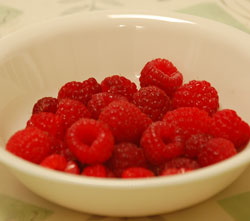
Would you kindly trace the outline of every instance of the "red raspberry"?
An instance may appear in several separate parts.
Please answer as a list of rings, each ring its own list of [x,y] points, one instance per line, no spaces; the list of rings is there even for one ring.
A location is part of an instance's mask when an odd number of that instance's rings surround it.
[[[24,129],[17,132],[12,136],[10,138],[7,143],[6,148],[7,150],[16,155],[22,158],[31,162],[39,164],[41,161],[51,153],[51,140],[49,136],[41,130],[37,128],[33,127],[29,127],[29,128]]]
[[[161,174],[161,176],[166,176],[171,175],[182,174],[192,171],[192,169],[182,168],[167,168],[169,169],[165,169]]]
[[[84,95],[83,83],[82,82],[72,81],[67,83],[61,87],[58,93],[58,98],[59,100],[64,99],[68,99],[77,100],[83,103],[85,102]]]
[[[181,107],[196,107],[206,111],[211,115],[215,113],[217,110],[219,106],[219,99],[218,94],[215,88],[211,86],[210,82],[204,81],[199,81],[193,80],[186,84],[185,84],[178,89],[175,93],[173,97],[173,106],[175,109]]]
[[[149,87],[144,87],[140,89],[137,93],[134,94],[132,102],[144,113],[148,115],[152,120],[153,121],[162,120],[163,116],[167,113],[166,112],[170,110],[171,106],[171,101],[164,91],[157,87],[153,86],[147,86]]]
[[[140,79],[139,77],[141,87],[145,87],[147,86],[154,85],[162,89],[163,90],[170,96],[182,85],[183,80],[183,76],[171,62],[165,59],[162,59],[158,58],[156,59],[151,61],[146,64],[143,69],[142,68]]]
[[[146,178],[153,177],[155,176],[152,171],[149,170],[141,167],[132,167],[125,169],[122,174],[122,178]]]
[[[111,102],[108,106],[104,108],[99,117],[99,120],[107,123],[115,138],[117,142],[138,142],[144,130],[150,125],[152,121],[138,108],[133,104],[125,101],[119,100],[121,101],[115,101]]]
[[[208,141],[212,138],[212,136],[208,134],[193,134],[195,135],[191,135],[189,139],[186,141],[185,146],[185,155],[192,158],[197,157],[199,153],[204,147]]]
[[[126,97],[130,102],[132,99],[133,94],[137,92],[137,88],[135,84],[128,79],[122,76],[116,75],[114,75],[110,77],[106,77],[101,83],[102,91],[105,92],[109,92],[115,94],[119,94]]]
[[[179,136],[176,136],[175,132],[172,128],[168,126],[166,122],[159,121],[151,124],[145,131],[141,139],[141,146],[143,147],[146,159],[152,164],[155,165],[159,165],[166,162],[166,161],[170,159],[178,156],[182,154],[184,149],[184,146]]]
[[[115,174],[115,175],[119,177],[121,176],[124,169],[131,167],[146,167],[146,162],[144,154],[142,148],[138,148],[135,144],[129,143],[127,143],[123,142],[125,143],[120,143],[114,146],[114,148],[111,159],[109,160],[109,164],[112,170]]]
[[[82,173],[82,175],[96,177],[103,177],[101,178],[107,177],[107,172],[105,166],[101,164],[95,164],[97,165],[92,165],[85,167]]]
[[[58,93],[58,98],[59,100],[64,99],[71,99],[79,101],[86,105],[87,105],[87,103],[91,98],[93,94],[101,92],[101,87],[94,78],[89,78],[89,79],[82,82],[80,82],[72,81],[67,83],[63,86],[61,88]]]
[[[82,118],[73,124],[68,130],[66,136],[66,140],[69,147],[72,152],[77,158],[81,163],[93,164],[102,163],[109,159],[112,153],[114,146],[114,140],[111,132],[107,126],[101,122],[92,119],[88,119]]]
[[[34,104],[32,114],[36,114],[42,112],[47,112],[56,113],[58,106],[58,100],[56,98],[50,97],[44,97],[40,99]]]
[[[93,95],[91,99],[88,103],[88,109],[91,113],[92,118],[97,119],[98,119],[99,116],[104,107],[105,107],[110,103],[113,101],[118,100],[123,100],[127,101],[127,98],[123,96],[118,94],[114,94],[106,92],[101,92],[103,93],[100,93]]]
[[[64,170],[64,172],[74,174],[80,174],[80,170],[77,164],[73,161],[69,161],[68,163],[67,161],[67,164]]]
[[[198,157],[198,161],[200,164],[200,165],[204,167],[210,165],[217,163],[233,156],[237,153],[233,143],[229,140],[222,138],[211,138],[207,143],[199,154]]]
[[[221,137],[232,141],[238,150],[244,148],[247,143],[249,142],[250,136],[250,129],[249,125],[240,118],[234,110],[226,109],[225,109],[215,113],[212,118],[211,134],[215,137]]]
[[[179,157],[175,158],[165,163],[164,167],[165,171],[167,169],[176,168],[178,169],[183,168],[192,170],[199,169],[200,167],[199,163],[195,160],[190,159],[185,157]]]
[[[33,114],[27,123],[27,127],[36,127],[40,129],[49,133],[49,134],[54,136],[58,138],[62,138],[64,134],[63,122],[60,116],[57,115],[52,113],[46,112],[41,112],[37,114]]]
[[[92,77],[87,80],[83,81],[84,91],[85,96],[85,100],[84,104],[87,105],[87,102],[91,99],[94,94],[99,93],[102,91],[101,85],[97,82],[95,78]]]
[[[69,127],[75,122],[81,118],[88,118],[91,116],[86,106],[80,102],[75,100],[68,99],[64,99],[59,102],[59,105],[58,109],[56,113],[59,117],[60,116],[64,123],[64,127],[67,128]]]
[[[53,154],[48,156],[40,163],[41,166],[52,169],[60,171],[64,171],[67,165],[67,160],[62,156],[57,154]]]
[[[184,137],[184,139],[188,139],[191,135],[201,133],[209,134],[211,121],[211,118],[206,111],[201,110],[195,107],[183,107],[167,112],[163,119],[167,124],[171,125],[175,129],[176,133]]]

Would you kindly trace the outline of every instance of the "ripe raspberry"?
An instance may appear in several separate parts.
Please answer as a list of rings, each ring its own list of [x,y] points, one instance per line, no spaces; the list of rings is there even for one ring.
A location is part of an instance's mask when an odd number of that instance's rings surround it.
[[[183,80],[183,76],[171,62],[165,59],[163,59],[157,58],[147,63],[142,70],[140,78],[139,77],[141,87],[145,87],[147,86],[154,85],[160,88],[165,91],[167,95],[171,96],[182,84]]]
[[[88,101],[91,99],[94,94],[99,93],[102,91],[101,85],[97,82],[95,78],[92,77],[87,80],[83,81],[84,91],[85,96],[85,100],[84,104],[87,105]]]
[[[144,87],[134,94],[132,102],[144,113],[148,115],[152,120],[153,121],[162,120],[163,116],[167,113],[166,112],[170,110],[171,106],[171,101],[164,91],[159,88],[155,86],[147,86],[149,87]]]
[[[41,130],[37,128],[33,127],[29,127],[29,128],[24,129],[17,132],[12,136],[10,138],[7,143],[6,148],[7,150],[16,155],[24,159],[34,163],[38,164],[46,157],[51,153],[51,140],[49,136]]]
[[[66,160],[63,156],[57,154],[53,154],[48,156],[40,163],[41,166],[52,169],[60,171],[64,171],[67,165],[67,161]]]
[[[57,115],[53,113],[45,112],[41,112],[37,114],[33,114],[27,123],[27,127],[36,127],[44,131],[49,133],[49,134],[58,138],[62,138],[64,134],[63,122],[60,116]]]
[[[86,105],[87,105],[87,103],[91,98],[93,94],[101,92],[101,87],[94,78],[89,78],[89,79],[82,82],[80,82],[72,81],[67,83],[63,86],[61,88],[58,93],[58,98],[59,100],[66,99],[70,99],[79,101]]]
[[[40,99],[34,104],[32,112],[32,114],[36,114],[42,112],[47,112],[56,113],[58,106],[58,100],[56,98],[50,97],[44,97]]]
[[[219,99],[218,94],[215,88],[211,86],[210,82],[204,81],[199,81],[193,80],[186,84],[185,84],[178,89],[177,90],[173,96],[173,106],[175,109],[181,107],[196,107],[203,110],[207,111],[210,115],[214,114],[217,110],[219,106]]]
[[[143,132],[148,126],[151,122],[151,119],[149,118],[143,113],[135,105],[125,101],[119,100],[121,101],[115,101],[111,102],[108,106],[104,108],[99,117],[99,120],[105,122],[110,128],[117,142],[138,142]]]
[[[208,141],[212,138],[212,136],[208,134],[193,134],[195,135],[191,135],[190,138],[186,141],[185,146],[185,155],[191,158],[197,157],[199,153],[204,147]]]
[[[143,147],[146,159],[152,164],[155,165],[159,165],[166,162],[166,161],[170,159],[178,156],[182,154],[184,150],[184,146],[179,136],[176,136],[175,132],[172,128],[168,126],[166,122],[159,121],[151,124],[145,131],[141,139],[141,146]]]
[[[109,160],[109,164],[111,168],[115,175],[119,177],[121,176],[124,169],[131,167],[146,167],[146,162],[142,148],[138,148],[135,144],[129,143],[127,143],[123,142],[125,143],[120,143],[114,146],[114,148],[111,159]]]
[[[191,135],[201,133],[209,134],[211,121],[211,118],[206,111],[201,110],[195,107],[183,107],[167,112],[163,119],[167,124],[171,125],[175,129],[176,133],[182,136],[185,140],[189,138]]]
[[[101,122],[91,119],[82,118],[73,124],[68,130],[66,136],[66,141],[69,147],[72,152],[77,158],[81,163],[93,164],[102,163],[109,159],[112,153],[114,146],[114,140],[111,132],[107,126]]]
[[[192,169],[182,168],[167,168],[169,169],[165,169],[162,173],[161,176],[166,176],[171,175],[182,174],[192,171]]]
[[[101,83],[101,87],[103,92],[107,92],[124,96],[130,101],[132,100],[132,98],[133,94],[137,92],[137,88],[135,84],[126,78],[122,76],[116,75],[114,75],[110,77],[106,77]]]
[[[95,164],[97,165],[92,165],[85,167],[82,173],[82,175],[96,177],[103,177],[101,178],[107,177],[107,172],[105,166],[101,164]]]
[[[190,159],[185,157],[179,157],[175,158],[165,163],[164,168],[165,170],[168,169],[174,168],[178,169],[183,168],[192,170],[199,169],[200,167],[199,163],[195,160]]]
[[[63,121],[65,129],[69,127],[75,122],[81,118],[88,118],[91,116],[86,106],[80,102],[75,100],[67,99],[62,99],[64,100],[60,100],[58,109],[56,113],[59,117],[60,116]]]
[[[91,99],[88,103],[88,110],[90,111],[92,118],[97,119],[98,119],[99,116],[104,107],[105,107],[110,103],[113,101],[118,100],[123,100],[127,101],[127,98],[123,96],[118,94],[114,94],[106,92],[101,92],[103,93],[94,94]]]
[[[149,170],[141,167],[132,167],[125,169],[122,174],[122,178],[146,178],[153,177],[155,176],[152,171]]]
[[[225,109],[215,113],[212,118],[211,133],[214,137],[221,137],[229,140],[233,142],[235,146],[238,150],[244,148],[247,143],[249,142],[250,136],[250,129],[249,125],[240,118],[235,111],[229,109]]]
[[[74,174],[80,174],[80,170],[77,164],[73,161],[68,161],[66,166],[64,170],[64,172]]]
[[[233,156],[237,153],[233,143],[229,140],[222,138],[211,138],[207,143],[199,154],[198,157],[198,161],[202,167],[214,164],[224,160]]]

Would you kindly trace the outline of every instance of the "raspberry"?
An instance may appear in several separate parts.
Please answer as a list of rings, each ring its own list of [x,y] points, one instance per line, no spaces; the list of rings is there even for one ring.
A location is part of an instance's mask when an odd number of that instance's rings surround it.
[[[103,93],[100,93],[93,95],[91,99],[88,103],[88,110],[90,111],[92,118],[97,119],[98,119],[99,116],[104,107],[105,107],[110,103],[113,101],[118,100],[123,100],[127,101],[127,98],[123,96],[118,94],[114,94],[106,92],[101,92]]]
[[[101,122],[92,119],[88,119],[82,118],[73,124],[68,130],[66,136],[66,141],[69,147],[72,152],[77,158],[81,163],[93,164],[102,163],[109,159],[112,153],[114,146],[114,140],[111,132],[107,126]]]
[[[51,153],[51,140],[49,136],[41,130],[37,128],[33,127],[29,127],[29,128],[24,129],[17,132],[12,136],[10,138],[7,143],[6,148],[7,150],[16,155],[22,158],[31,162],[39,164],[41,161]]]
[[[159,121],[151,124],[145,131],[141,139],[141,146],[143,147],[146,159],[152,164],[155,165],[159,165],[166,162],[167,160],[178,156],[182,154],[184,149],[184,146],[179,136],[176,136],[175,132],[172,128],[168,126],[166,122]]]
[[[235,111],[229,109],[225,109],[215,113],[212,118],[211,134],[215,137],[221,137],[232,141],[238,150],[244,147],[248,142],[250,138],[250,129],[249,125],[240,118]]]
[[[195,135],[191,135],[189,139],[186,141],[185,146],[185,155],[192,158],[197,157],[199,153],[204,147],[208,141],[212,138],[212,136],[208,134],[193,134]]]
[[[88,118],[91,116],[86,106],[80,102],[75,100],[68,99],[64,99],[59,102],[59,106],[57,112],[55,113],[59,116],[60,116],[64,123],[64,127],[67,128],[69,127],[80,118]]]
[[[107,172],[105,166],[101,164],[95,164],[97,165],[92,165],[85,167],[82,173],[82,175],[96,177],[103,177],[101,178],[107,177]]]
[[[27,127],[36,127],[42,130],[47,132],[51,135],[52,135],[58,138],[62,138],[64,134],[63,122],[61,118],[57,115],[52,113],[46,112],[41,112],[37,114],[33,114],[27,123]]]
[[[233,143],[230,141],[226,139],[222,138],[211,138],[207,143],[199,154],[198,157],[198,161],[202,167],[214,164],[224,160],[233,156],[237,153]]]
[[[77,100],[83,103],[85,102],[84,95],[84,91],[82,82],[72,81],[67,83],[61,87],[58,93],[58,98],[59,100],[64,99],[70,99]]]
[[[186,84],[185,84],[178,89],[175,93],[173,97],[173,106],[175,109],[181,107],[196,107],[206,111],[211,115],[215,113],[217,110],[219,106],[219,99],[218,94],[215,88],[211,86],[210,82],[204,81],[199,81],[193,80]]]
[[[165,163],[164,168],[165,170],[168,169],[174,168],[178,169],[183,168],[192,170],[199,169],[200,167],[199,163],[195,160],[190,159],[185,157],[179,157],[175,158]]]
[[[191,135],[201,133],[209,134],[211,121],[211,118],[206,111],[201,110],[195,107],[183,107],[167,112],[163,119],[167,124],[171,125],[175,129],[176,133],[182,136],[185,140],[189,138]]]
[[[69,161],[64,169],[64,172],[74,174],[80,174],[80,170],[77,164],[73,161]]]
[[[40,163],[41,166],[52,169],[60,171],[64,171],[67,165],[67,161],[66,160],[63,156],[57,154],[53,154],[48,156]]]
[[[147,169],[140,167],[132,167],[125,169],[122,174],[122,178],[145,178],[154,177],[154,176],[153,172]]]
[[[171,62],[165,59],[163,59],[157,58],[147,63],[142,70],[140,78],[139,77],[141,87],[145,87],[147,86],[154,85],[160,88],[165,91],[167,95],[171,96],[182,84],[183,80],[183,76]]]
[[[101,85],[97,82],[95,78],[92,77],[87,80],[83,81],[84,91],[85,96],[85,100],[84,104],[87,105],[87,102],[91,99],[94,94],[99,93],[102,91]]]
[[[138,142],[143,132],[148,126],[153,121],[149,118],[138,108],[133,104],[125,101],[119,100],[121,101],[115,101],[111,102],[108,106],[104,108],[99,117],[99,120],[107,123],[115,138],[117,142]]]
[[[157,87],[153,86],[147,86],[149,87],[144,87],[134,94],[132,102],[144,113],[148,115],[152,120],[153,121],[162,120],[162,119],[166,112],[170,110],[171,106],[171,101],[164,91]]]
[[[184,174],[184,173],[192,171],[192,169],[182,168],[167,168],[169,169],[165,169],[161,174],[161,176],[175,175],[178,174]]]
[[[58,100],[56,98],[50,97],[44,97],[40,99],[34,104],[32,112],[32,114],[36,114],[42,112],[47,112],[56,113],[58,106]]]
[[[131,167],[146,167],[146,162],[142,148],[138,148],[135,144],[129,143],[127,143],[123,142],[125,143],[120,143],[114,146],[114,148],[111,159],[109,160],[109,164],[112,169],[112,170],[116,176],[120,177],[121,176],[124,169]]]
[[[107,92],[115,94],[119,94],[126,97],[130,102],[132,99],[133,94],[137,92],[137,88],[135,84],[126,78],[122,76],[116,75],[114,75],[110,77],[106,77],[101,83],[101,87],[103,92]]]
[[[61,88],[58,93],[58,98],[59,100],[66,99],[71,99],[79,101],[86,105],[87,105],[87,103],[91,98],[93,94],[101,92],[101,87],[94,78],[89,78],[89,79],[82,82],[80,82],[72,81],[67,83],[63,86]]]

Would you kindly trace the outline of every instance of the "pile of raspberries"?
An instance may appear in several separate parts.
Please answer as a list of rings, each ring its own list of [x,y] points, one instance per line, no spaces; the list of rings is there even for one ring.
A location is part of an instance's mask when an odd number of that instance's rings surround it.
[[[208,81],[193,80],[183,85],[183,76],[171,62],[165,59],[157,58],[147,63],[142,70],[139,78],[140,88],[128,79],[119,75],[108,76],[99,84],[94,77],[81,82],[71,81],[61,87],[56,98],[50,97],[43,97],[34,104],[32,114],[26,125],[25,129],[16,132],[7,142],[6,149],[12,153],[26,160],[44,167],[68,173],[86,176],[113,178],[136,178],[173,175],[186,173],[220,162],[233,156],[245,148],[250,138],[250,126],[240,118],[234,110],[227,109],[219,110],[219,99],[217,91]]]

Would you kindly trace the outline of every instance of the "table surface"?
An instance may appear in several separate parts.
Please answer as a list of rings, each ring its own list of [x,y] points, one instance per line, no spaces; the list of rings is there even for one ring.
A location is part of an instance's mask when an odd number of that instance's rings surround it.
[[[25,187],[13,176],[0,164],[0,221],[54,221],[58,220],[63,221],[70,220],[75,221],[94,220],[105,221],[122,220],[145,221],[155,220],[158,221],[188,221],[199,220],[208,221],[213,220],[234,221],[250,221],[250,168],[245,171],[235,182],[226,189],[214,197],[204,202],[190,208],[179,211],[173,213],[150,217],[132,218],[115,218],[98,216],[76,212],[59,206],[49,202],[37,196],[31,192]],[[161,11],[171,11],[194,15],[207,18],[230,25],[250,34],[250,0],[156,0],[56,0],[0,0],[0,38],[29,25],[60,16],[65,16],[76,13],[83,13],[87,11],[93,11],[111,9],[161,9]]]

